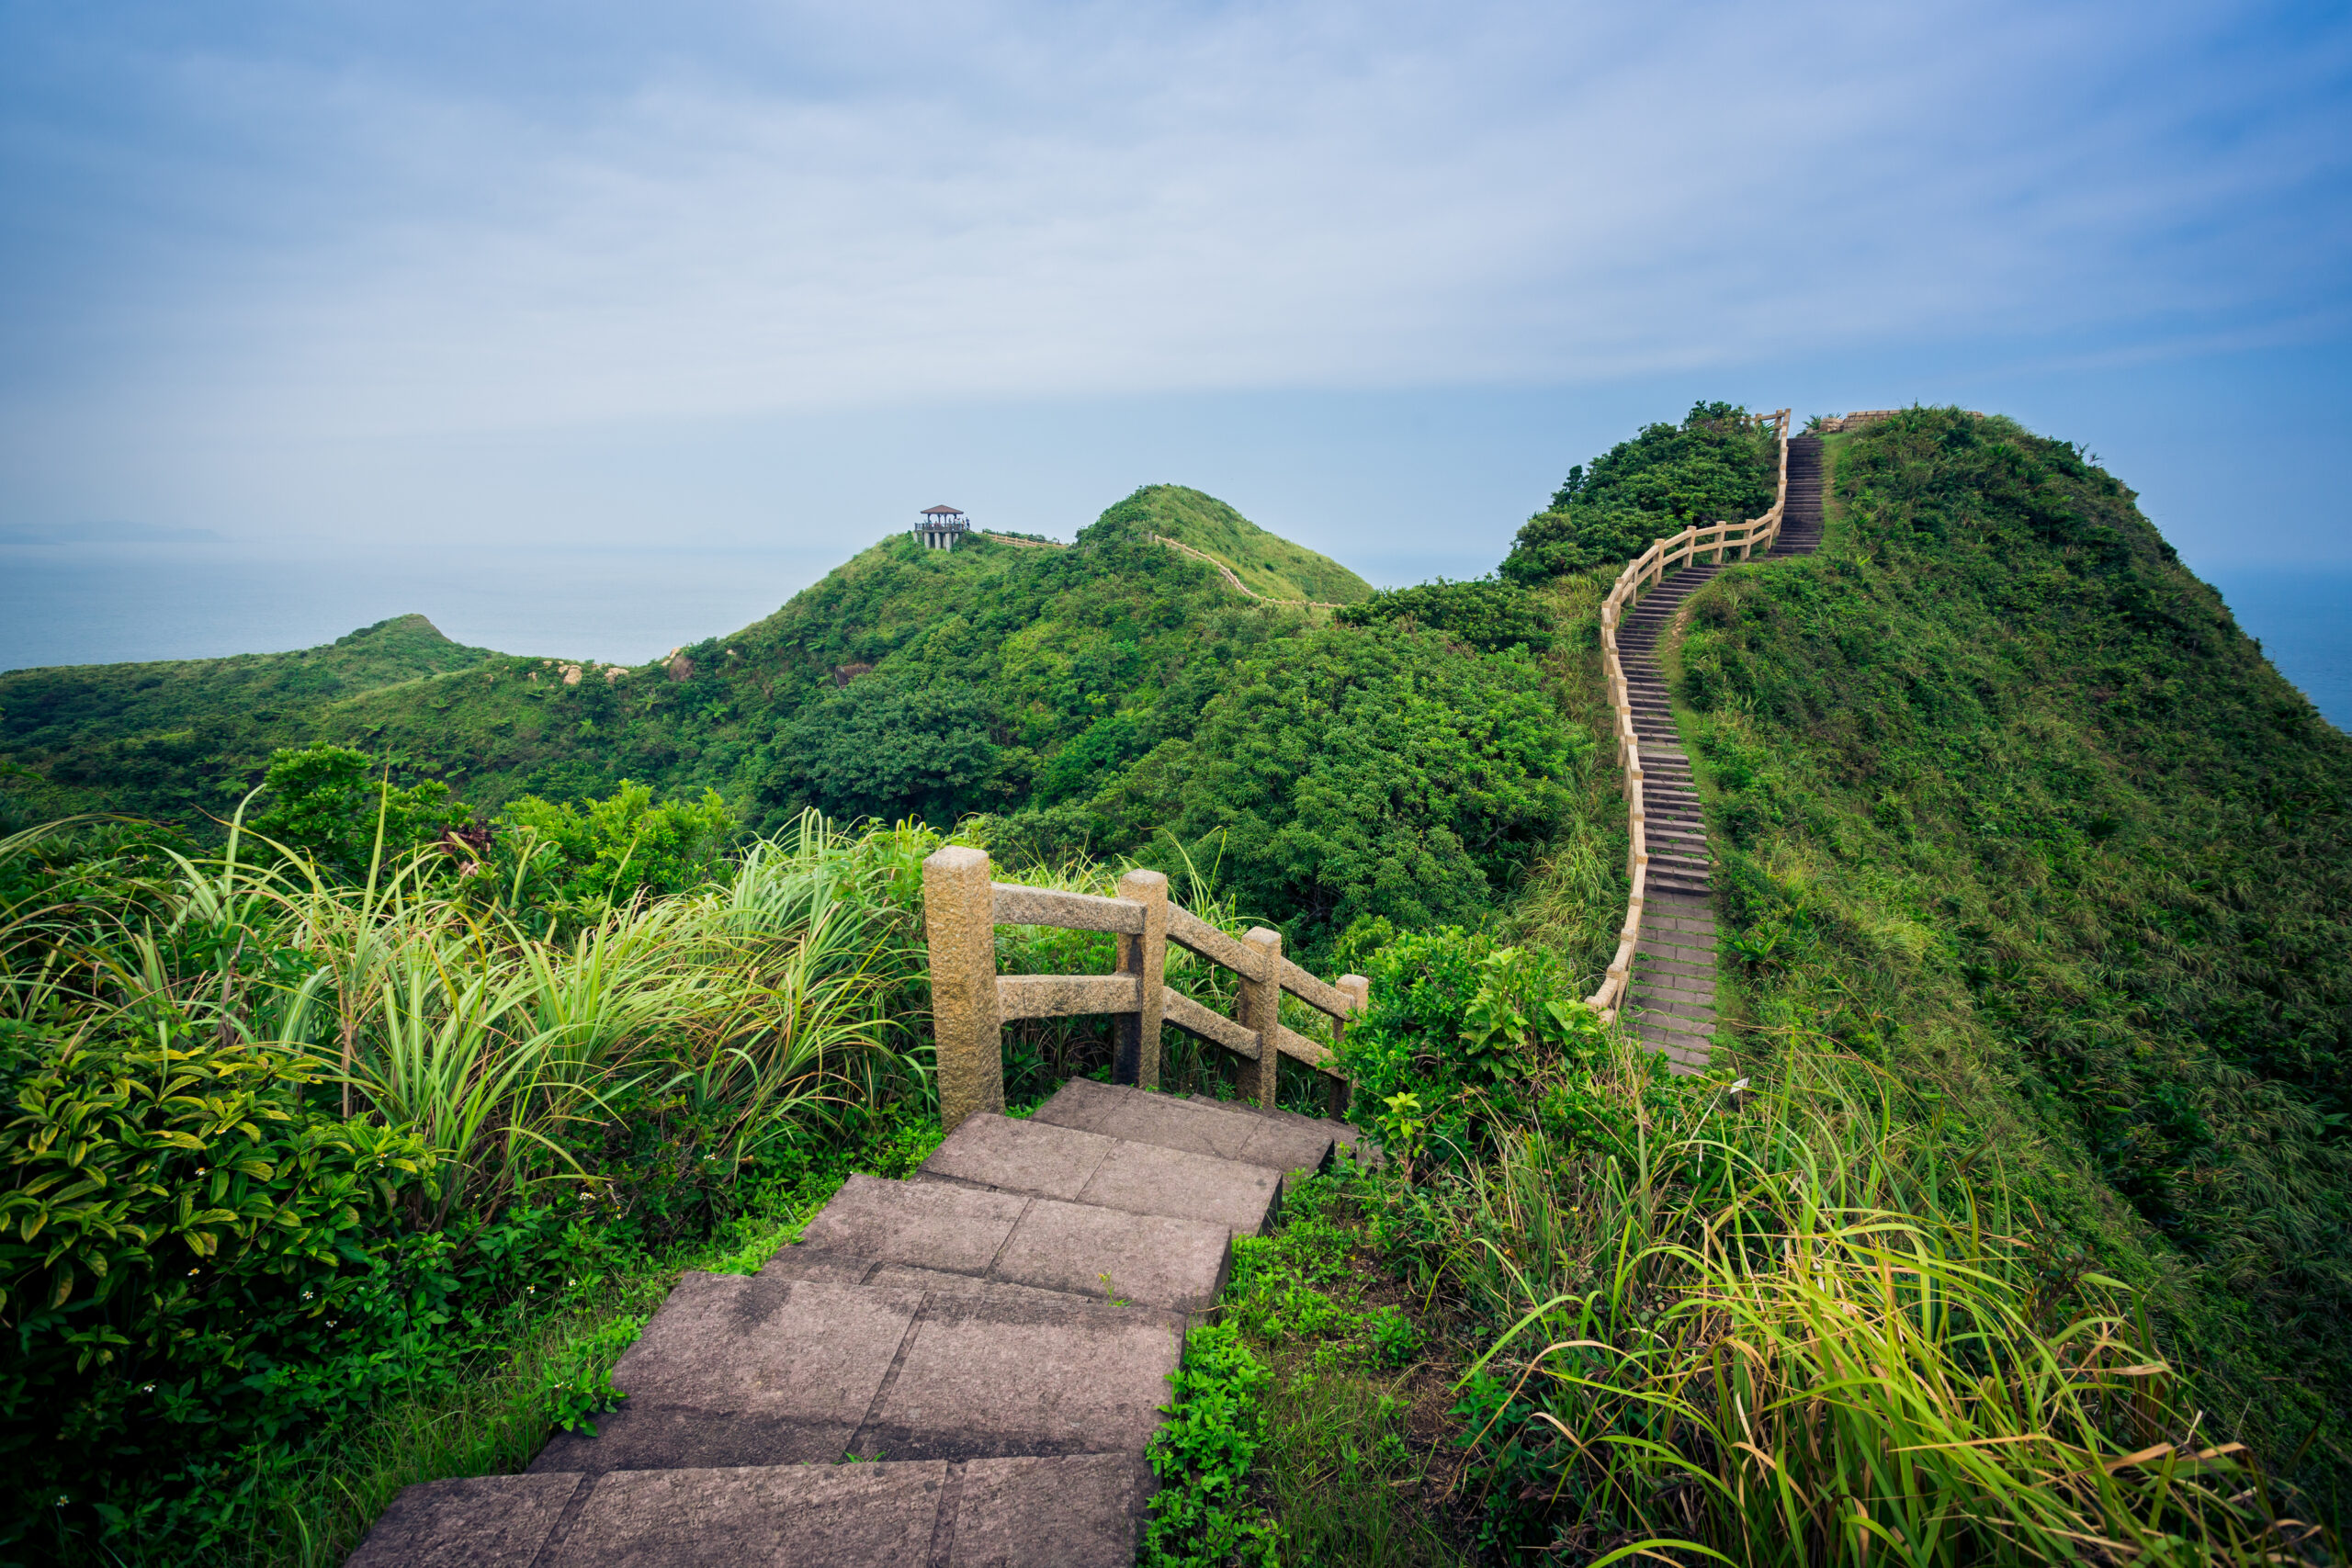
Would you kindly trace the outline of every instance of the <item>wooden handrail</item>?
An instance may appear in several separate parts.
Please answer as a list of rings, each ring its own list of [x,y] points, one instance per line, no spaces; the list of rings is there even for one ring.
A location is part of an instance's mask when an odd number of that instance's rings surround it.
[[[1116,898],[991,882],[989,857],[977,849],[951,845],[923,862],[924,916],[930,957],[942,1122],[950,1132],[972,1113],[1003,1110],[1001,1025],[1023,1019],[1109,1013],[1119,1021],[1114,1076],[1148,1089],[1159,1084],[1161,1026],[1170,1023],[1255,1064],[1253,1092],[1261,1104],[1272,1106],[1282,1056],[1302,1061],[1332,1079],[1332,1113],[1343,1113],[1349,1083],[1333,1052],[1280,1024],[1279,996],[1285,991],[1332,1018],[1335,1043],[1367,1004],[1369,981],[1355,975],[1327,984],[1282,956],[1280,933],[1260,927],[1237,939],[1170,901],[1164,874],[1137,869],[1122,876]],[[995,967],[994,928],[1004,923],[1112,932],[1119,938],[1119,969],[1109,976],[998,976]],[[1238,1019],[1227,1019],[1164,984],[1166,948],[1170,941],[1242,976]]]
[[[1645,901],[1648,858],[1643,773],[1639,742],[1634,725],[1629,689],[1615,637],[1623,610],[1666,574],[1669,563],[1687,566],[1704,552],[1723,556],[1736,547],[1741,561],[1754,558],[1759,545],[1767,552],[1777,540],[1787,503],[1790,410],[1782,409],[1765,422],[1775,430],[1780,447],[1775,503],[1765,514],[1744,523],[1722,522],[1703,526],[1693,525],[1669,538],[1657,539],[1625,567],[1601,605],[1600,628],[1608,694],[1615,717],[1614,726],[1628,807],[1630,897],[1617,950],[1600,987],[1587,1001],[1607,1020],[1615,1015],[1627,987]]]

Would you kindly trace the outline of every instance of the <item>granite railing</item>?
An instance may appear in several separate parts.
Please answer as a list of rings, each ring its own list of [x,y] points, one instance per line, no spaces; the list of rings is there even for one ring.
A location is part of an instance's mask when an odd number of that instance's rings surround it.
[[[1641,758],[1628,687],[1618,648],[1617,632],[1626,610],[1668,573],[1705,557],[1714,560],[1747,559],[1771,547],[1779,536],[1788,498],[1790,411],[1784,409],[1758,423],[1774,430],[1779,443],[1779,465],[1775,503],[1765,514],[1743,523],[1724,522],[1688,527],[1671,537],[1658,539],[1625,567],[1604,601],[1600,615],[1600,637],[1629,818],[1629,904],[1618,947],[1600,987],[1587,1001],[1606,1018],[1614,1015],[1625,991],[1638,942],[1646,893],[1648,858]]]
[[[1020,1019],[1104,1014],[1117,1018],[1114,1077],[1150,1089],[1160,1083],[1160,1032],[1170,1024],[1256,1065],[1246,1078],[1258,1103],[1273,1106],[1281,1057],[1295,1059],[1329,1077],[1333,1115],[1343,1113],[1349,1083],[1331,1050],[1280,1023],[1279,998],[1286,992],[1332,1018],[1334,1043],[1367,1002],[1369,981],[1354,975],[1326,984],[1282,955],[1280,932],[1257,927],[1235,938],[1170,901],[1165,875],[1143,869],[1125,874],[1114,898],[993,882],[986,852],[956,845],[937,851],[922,863],[923,890],[942,1122],[949,1132],[974,1112],[1003,1110],[1001,1025]],[[1104,976],[1001,976],[997,973],[994,931],[998,925],[1029,925],[1116,934],[1119,967]],[[1240,976],[1237,1018],[1229,1019],[1164,984],[1167,946],[1171,942]]]

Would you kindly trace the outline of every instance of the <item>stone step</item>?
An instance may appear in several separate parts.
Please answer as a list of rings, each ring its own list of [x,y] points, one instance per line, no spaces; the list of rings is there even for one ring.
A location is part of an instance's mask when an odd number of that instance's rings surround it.
[[[803,1232],[798,1244],[779,1253],[761,1273],[842,1282],[962,1289],[937,1274],[1092,1299],[1113,1298],[1176,1312],[1202,1313],[1211,1308],[1230,1268],[1230,1232],[1224,1225],[1197,1220],[1127,1213],[1102,1207],[933,1181],[896,1181],[853,1174]],[[873,1266],[852,1280],[847,1264],[853,1259]]]
[[[1090,1453],[1065,1456],[832,1464],[540,1473],[433,1482],[403,1489],[347,1562],[350,1568],[865,1568],[901,1563],[912,1568],[1129,1568],[1153,1483],[1148,1470],[1131,1453]]]
[[[1281,1174],[1271,1168],[1052,1124],[982,1113],[969,1117],[938,1146],[915,1174],[918,1179],[943,1181],[1144,1214],[1209,1222],[1239,1235],[1261,1235],[1272,1225],[1279,1212]]]
[[[1335,1142],[1330,1132],[1309,1121],[1253,1116],[1243,1108],[1080,1078],[1070,1080],[1029,1119],[1031,1123],[1069,1127],[1117,1139],[1259,1166],[1281,1174],[1320,1170],[1329,1163]]]
[[[1360,1162],[1375,1169],[1385,1164],[1385,1156],[1380,1146],[1350,1122],[1334,1119],[1312,1117],[1279,1107],[1263,1107],[1250,1101],[1219,1100],[1210,1095],[1197,1093],[1186,1097],[1191,1102],[1259,1117],[1305,1124],[1331,1136],[1336,1150],[1340,1145],[1351,1149]]]
[[[628,1395],[618,1410],[596,1418],[594,1434],[557,1433],[529,1468],[533,1474],[838,1462],[845,1457],[942,1460],[1121,1452],[1141,1455],[1168,1398],[1186,1322],[1181,1314],[1071,1299],[1034,1290],[966,1281],[956,1291],[850,1285],[769,1276],[741,1277],[688,1272],[615,1370],[614,1382]]]

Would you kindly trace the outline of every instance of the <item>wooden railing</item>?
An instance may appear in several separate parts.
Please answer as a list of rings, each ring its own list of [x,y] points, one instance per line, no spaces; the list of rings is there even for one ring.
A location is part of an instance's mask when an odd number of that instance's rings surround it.
[[[1763,422],[1775,431],[1779,444],[1779,473],[1774,504],[1764,515],[1746,522],[1693,525],[1670,537],[1659,539],[1624,568],[1602,604],[1600,625],[1605,670],[1629,814],[1629,905],[1617,950],[1600,987],[1587,1001],[1606,1018],[1615,1015],[1629,979],[1645,901],[1648,857],[1641,757],[1627,683],[1616,642],[1623,614],[1651,584],[1704,555],[1719,559],[1747,559],[1777,541],[1787,502],[1790,412],[1784,408]]]
[[[989,856],[975,848],[950,846],[925,859],[922,871],[942,1122],[949,1132],[974,1112],[1003,1111],[1001,1025],[1020,1019],[1104,1014],[1118,1018],[1114,1077],[1150,1089],[1160,1083],[1160,1031],[1170,1023],[1257,1065],[1248,1077],[1253,1099],[1272,1107],[1283,1055],[1300,1061],[1331,1077],[1332,1114],[1343,1113],[1348,1085],[1332,1051],[1280,1023],[1279,997],[1286,992],[1332,1018],[1334,1043],[1365,1004],[1370,982],[1354,975],[1328,985],[1282,955],[1280,932],[1258,927],[1234,938],[1170,901],[1164,874],[1137,869],[1120,878],[1118,897],[1109,897],[992,882]],[[1027,925],[1114,933],[1118,939],[1118,969],[1107,976],[999,976],[993,931],[998,925]],[[1171,942],[1240,976],[1237,1019],[1228,1019],[1164,984],[1167,944]]]

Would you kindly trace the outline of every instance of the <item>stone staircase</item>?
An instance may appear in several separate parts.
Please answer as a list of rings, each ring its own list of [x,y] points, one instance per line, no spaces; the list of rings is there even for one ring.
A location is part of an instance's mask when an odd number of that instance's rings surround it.
[[[1695,592],[1724,568],[1718,565],[1695,563],[1663,580],[1627,616],[1617,638],[1640,749],[1649,852],[1647,896],[1626,999],[1626,1015],[1645,1045],[1665,1055],[1671,1071],[1695,1074],[1708,1066],[1715,1021],[1715,931],[1712,904],[1712,860],[1690,763],[1674,718],[1657,649],[1657,637]],[[1789,480],[1781,529],[1764,559],[1807,554],[1819,547],[1823,525],[1822,444],[1818,436],[1799,436],[1789,442]]]
[[[556,1435],[526,1474],[448,1480],[404,1489],[349,1561],[350,1568],[597,1568],[606,1565],[928,1565],[932,1568],[1128,1568],[1154,1483],[1143,1455],[1168,1404],[1187,1325],[1211,1308],[1229,1269],[1231,1238],[1272,1228],[1287,1176],[1322,1168],[1354,1129],[1280,1111],[1073,1080],[1028,1120],[980,1113],[965,1120],[907,1182],[853,1176],[793,1245],[752,1277],[687,1273],[614,1373],[628,1399],[589,1434]]]

